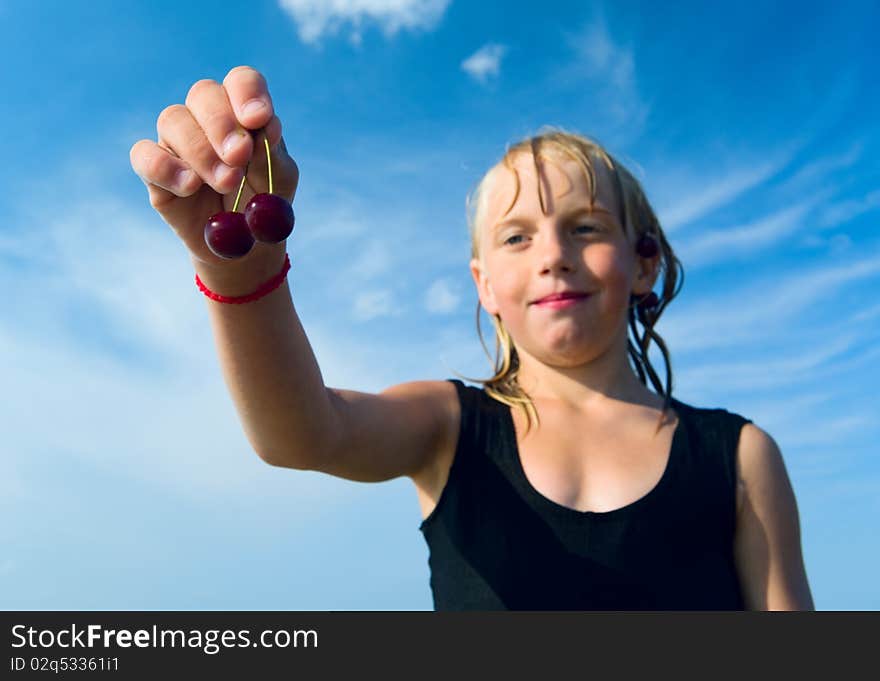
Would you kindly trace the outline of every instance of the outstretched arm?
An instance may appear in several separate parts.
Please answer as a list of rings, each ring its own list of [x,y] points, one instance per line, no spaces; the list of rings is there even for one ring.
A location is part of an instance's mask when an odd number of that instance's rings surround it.
[[[745,491],[743,504],[738,513],[734,545],[735,562],[746,606],[750,610],[815,610],[802,555],[799,518],[796,500],[779,447],[769,434],[752,424],[745,424],[741,432],[738,451],[738,467]]]

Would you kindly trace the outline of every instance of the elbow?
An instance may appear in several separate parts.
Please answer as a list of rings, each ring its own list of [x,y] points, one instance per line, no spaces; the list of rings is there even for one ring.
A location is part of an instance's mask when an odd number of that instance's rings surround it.
[[[252,447],[259,457],[270,466],[312,471],[321,470],[322,462],[328,460],[340,445],[340,435],[339,420],[334,410],[330,409],[296,424],[286,423],[284,427],[276,425],[271,437],[264,437],[257,441],[255,437],[251,440]]]
[[[255,452],[262,461],[272,467],[286,468],[298,470],[313,470],[314,467],[311,459],[306,457],[300,452],[291,451],[290,449],[259,449],[255,448]]]

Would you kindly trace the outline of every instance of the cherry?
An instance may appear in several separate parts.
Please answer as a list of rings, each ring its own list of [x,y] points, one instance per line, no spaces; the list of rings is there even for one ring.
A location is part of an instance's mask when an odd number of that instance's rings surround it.
[[[291,204],[282,197],[269,193],[261,193],[253,196],[246,206],[244,214],[252,235],[257,241],[269,243],[278,243],[286,239],[292,232],[295,219]]]
[[[251,250],[256,240],[268,243],[278,243],[286,239],[292,231],[294,223],[293,211],[289,202],[273,193],[273,182],[270,151],[267,136],[264,141],[267,158],[269,192],[254,195],[247,205],[244,214],[236,212],[247,177],[246,168],[231,212],[223,212],[213,215],[205,226],[204,237],[209,249],[219,257],[229,259],[242,257]]]
[[[220,258],[229,259],[244,257],[252,248],[255,241],[249,229],[244,214],[232,211],[233,212],[222,212],[212,215],[205,226],[204,233],[205,241],[211,251]]]

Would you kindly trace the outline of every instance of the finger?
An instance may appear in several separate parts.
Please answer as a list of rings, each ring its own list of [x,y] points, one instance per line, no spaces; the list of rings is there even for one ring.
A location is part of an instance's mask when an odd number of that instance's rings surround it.
[[[157,123],[159,146],[165,147],[175,154],[197,173],[201,179],[219,193],[226,194],[234,190],[243,176],[243,169],[227,166],[220,158],[207,138],[204,131],[194,118],[188,108],[182,105],[171,105],[160,113]]]
[[[197,175],[186,163],[152,141],[144,139],[135,143],[130,150],[130,162],[134,171],[148,187],[151,186],[178,197],[185,197],[194,194],[203,183]],[[161,197],[161,193],[156,196]]]
[[[261,128],[268,124],[274,115],[274,108],[265,78],[256,70],[248,66],[239,66],[230,70],[224,79],[223,85],[240,124],[251,130]]]
[[[185,104],[198,124],[203,130],[218,157],[231,167],[244,167],[250,158],[252,147],[251,135],[238,121],[224,87],[212,80],[205,79],[197,82],[190,88]]]

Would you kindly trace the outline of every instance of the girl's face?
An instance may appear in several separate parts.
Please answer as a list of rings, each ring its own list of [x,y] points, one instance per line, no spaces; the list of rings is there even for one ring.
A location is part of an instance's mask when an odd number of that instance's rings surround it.
[[[502,166],[496,169],[495,181],[488,191],[486,212],[480,242],[480,259],[471,260],[471,269],[483,308],[490,314],[500,316],[516,345],[521,360],[531,357],[545,364],[560,367],[574,367],[591,361],[619,342],[626,353],[627,313],[631,293],[648,293],[655,279],[658,258],[640,259],[618,219],[618,201],[610,171],[601,161],[595,160],[596,198],[591,211],[589,190],[581,167],[576,161],[563,158],[539,162],[546,215],[541,210],[534,164],[531,154],[520,153],[513,160],[520,177],[520,192],[509,213],[505,214],[515,194],[516,182],[512,173]],[[539,298],[562,291],[575,291],[590,295],[564,307],[538,303]]]

